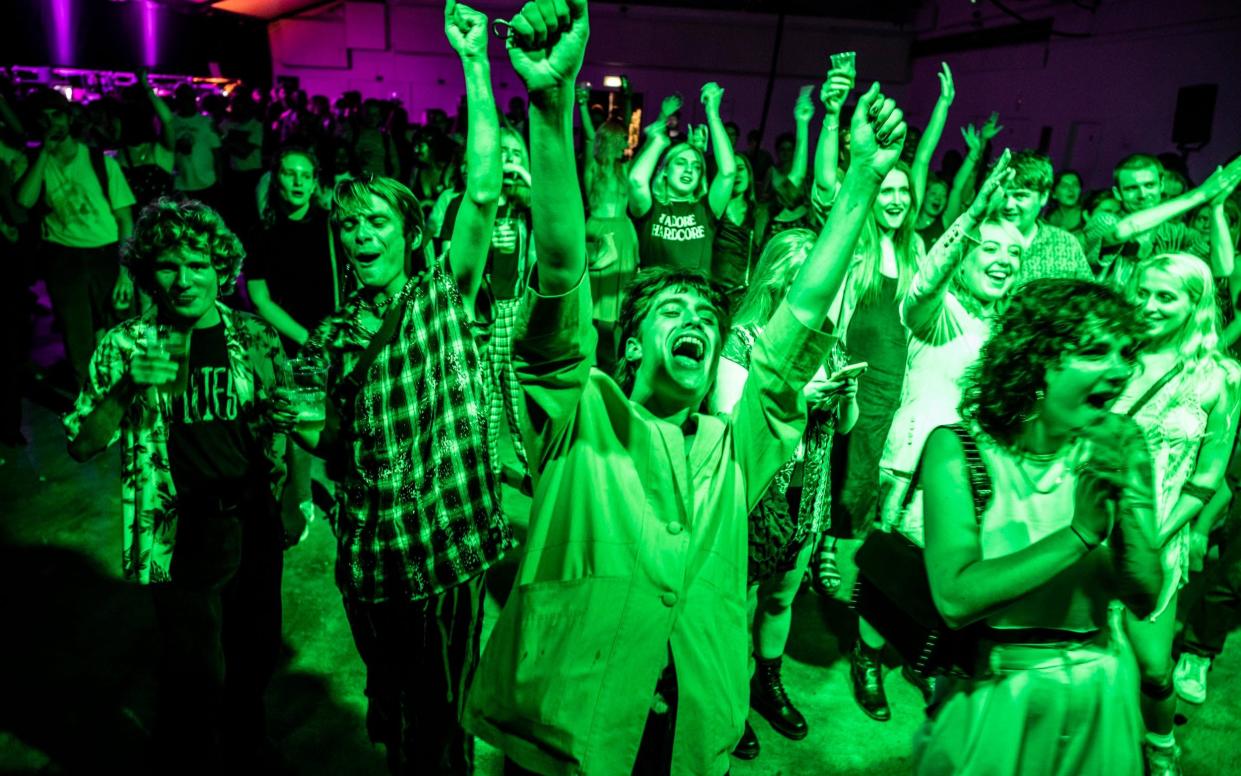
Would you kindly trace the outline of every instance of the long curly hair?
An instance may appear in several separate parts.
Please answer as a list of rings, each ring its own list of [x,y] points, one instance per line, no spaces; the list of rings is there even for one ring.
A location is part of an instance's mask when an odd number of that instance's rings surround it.
[[[1025,421],[1035,410],[1038,392],[1045,389],[1047,371],[1059,365],[1066,356],[1076,352],[1084,339],[1110,334],[1135,340],[1141,328],[1136,310],[1121,294],[1109,287],[1092,281],[1069,279],[1037,279],[1024,284],[995,322],[992,336],[984,346],[977,362],[967,371],[960,410],[962,418],[977,422],[985,433],[1004,444],[1012,444]]]
[[[160,256],[171,250],[195,250],[208,254],[219,279],[220,296],[227,296],[234,291],[245,255],[243,244],[214,209],[197,200],[179,200],[168,197],[161,197],[143,208],[134,226],[133,234],[121,247],[121,261],[130,271],[137,286],[150,295],[155,293],[154,263]]]
[[[1179,253],[1163,253],[1146,258],[1138,264],[1130,280],[1127,292],[1130,300],[1136,304],[1139,288],[1143,275],[1149,270],[1159,270],[1178,280],[1183,291],[1188,295],[1191,306],[1190,313],[1177,336],[1176,346],[1187,373],[1191,373],[1204,363],[1211,362],[1221,365],[1229,360],[1220,347],[1221,314],[1211,270],[1205,261],[1194,255]]]

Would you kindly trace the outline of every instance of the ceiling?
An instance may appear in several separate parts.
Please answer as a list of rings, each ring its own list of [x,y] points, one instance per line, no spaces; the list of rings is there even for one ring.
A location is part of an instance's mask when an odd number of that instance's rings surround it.
[[[624,3],[608,3],[612,5],[624,5],[691,8],[773,14],[784,13],[795,15],[907,23],[912,21],[918,8],[931,0],[628,0]],[[333,0],[157,0],[165,5],[187,9],[211,8],[269,20],[288,16],[305,10],[330,4]]]

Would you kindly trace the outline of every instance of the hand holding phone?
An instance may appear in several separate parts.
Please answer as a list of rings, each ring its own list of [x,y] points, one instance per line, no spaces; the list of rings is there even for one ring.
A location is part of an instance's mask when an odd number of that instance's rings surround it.
[[[842,367],[830,376],[829,381],[834,382],[838,382],[858,377],[867,370],[869,366],[867,362],[859,362]]]

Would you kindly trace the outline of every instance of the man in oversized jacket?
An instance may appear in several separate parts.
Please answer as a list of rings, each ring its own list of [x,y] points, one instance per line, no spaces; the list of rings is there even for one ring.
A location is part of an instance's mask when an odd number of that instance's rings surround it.
[[[807,422],[802,391],[835,339],[821,332],[880,181],[898,158],[905,131],[901,113],[872,86],[858,105],[851,144],[853,163],[829,222],[790,292],[756,344],[748,384],[729,418],[697,413],[710,387],[729,313],[721,289],[698,275],[664,270],[642,276],[628,293],[622,315],[623,361],[616,380],[591,367],[595,341],[585,263],[584,222],[575,174],[571,128],[574,80],[581,64],[589,28],[584,0],[530,2],[511,23],[510,56],[530,92],[534,235],[538,270],[527,296],[514,357],[526,401],[522,430],[536,479],[529,533],[515,587],[488,643],[467,701],[466,728],[505,751],[511,772],[610,774],[648,773],[723,774],[748,709],[746,597],[747,516],[781,465],[791,456]]]

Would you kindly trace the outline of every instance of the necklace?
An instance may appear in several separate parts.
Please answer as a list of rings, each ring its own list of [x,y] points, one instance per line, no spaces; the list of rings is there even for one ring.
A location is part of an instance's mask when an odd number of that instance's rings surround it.
[[[1078,447],[1074,445],[1065,450],[1050,454],[1037,454],[1025,452],[1017,452],[1017,466],[1026,482],[1033,491],[1041,495],[1047,495],[1055,491],[1062,485],[1067,474],[1073,468],[1069,464],[1073,452]],[[1027,467],[1028,462],[1034,464],[1037,475],[1032,475]]]

